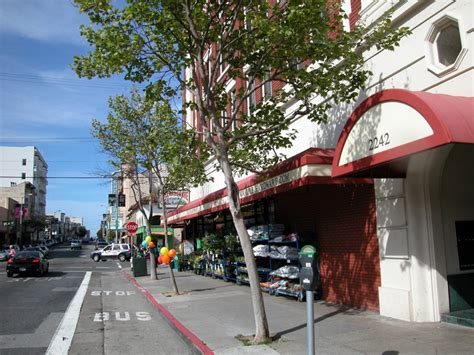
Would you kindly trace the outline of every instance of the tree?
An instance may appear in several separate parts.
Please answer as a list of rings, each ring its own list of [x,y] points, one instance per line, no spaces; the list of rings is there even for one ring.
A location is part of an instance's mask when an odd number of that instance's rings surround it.
[[[76,233],[78,237],[83,237],[87,235],[87,229],[83,226],[79,226]]]
[[[129,98],[123,95],[109,99],[109,106],[111,110],[105,124],[93,119],[92,128],[93,135],[98,138],[104,150],[112,156],[112,165],[121,169],[122,177],[130,180],[135,202],[144,217],[147,235],[151,235],[151,219],[153,215],[153,203],[159,195],[163,211],[165,239],[165,245],[168,246],[168,233],[165,198],[166,194],[171,191],[181,189],[192,183],[199,184],[205,180],[203,161],[195,158],[196,151],[201,145],[199,141],[193,139],[188,130],[182,128],[176,115],[168,101],[149,101],[136,90],[132,90]],[[155,258],[151,257],[150,262],[151,278],[156,280]],[[179,293],[170,263],[170,271],[174,292]],[[144,206],[148,202],[148,214]],[[199,151],[203,155],[203,148]]]
[[[283,158],[277,149],[291,146],[295,133],[291,126],[294,120],[303,117],[314,122],[326,122],[332,102],[347,103],[355,99],[371,72],[364,65],[363,51],[375,47],[379,49],[392,49],[408,31],[402,28],[394,29],[387,16],[369,27],[356,26],[349,32],[344,31],[343,22],[347,17],[338,1],[324,0],[255,1],[249,0],[182,0],[145,1],[129,0],[122,6],[114,8],[109,1],[75,0],[81,11],[89,16],[92,25],[82,27],[82,33],[94,48],[88,55],[75,57],[74,68],[80,77],[105,77],[124,72],[125,79],[146,84],[148,97],[172,97],[184,88],[193,95],[193,99],[185,102],[185,108],[197,112],[199,132],[210,150],[214,161],[224,174],[228,195],[229,209],[242,246],[248,269],[256,327],[254,343],[264,341],[270,336],[254,256],[241,211],[239,191],[234,178],[244,173],[265,171]],[[258,104],[254,99],[267,84],[277,82],[285,86]],[[246,83],[238,87],[234,97],[226,92],[227,80]]]

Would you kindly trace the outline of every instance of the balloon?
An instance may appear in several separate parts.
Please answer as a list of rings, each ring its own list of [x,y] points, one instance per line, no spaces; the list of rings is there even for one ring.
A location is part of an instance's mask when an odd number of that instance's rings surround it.
[[[162,263],[167,264],[169,264],[170,260],[171,259],[167,256],[169,255],[163,255],[161,256],[162,262]]]
[[[147,243],[150,243],[151,241],[151,236],[147,236],[145,239]]]
[[[161,254],[159,257],[158,255],[158,259],[156,260],[158,260],[158,264],[162,264],[163,263]]]
[[[149,245],[148,244],[145,239],[142,243],[143,248],[145,248]]]
[[[169,250],[167,255],[168,255],[170,259],[173,259],[176,255],[176,250],[174,249],[170,249],[172,250]]]
[[[169,248],[163,247],[162,247],[160,251],[160,254],[164,256],[165,255],[167,255],[169,250],[167,249]]]
[[[155,248],[155,244],[151,241],[148,243],[148,247],[151,249]]]

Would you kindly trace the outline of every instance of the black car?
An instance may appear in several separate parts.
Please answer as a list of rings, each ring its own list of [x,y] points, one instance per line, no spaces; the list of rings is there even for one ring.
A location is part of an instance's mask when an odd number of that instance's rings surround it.
[[[48,255],[41,247],[37,246],[31,246],[26,248],[22,251],[37,251],[41,253],[44,257],[44,258],[48,258]]]
[[[38,251],[22,251],[18,252],[14,258],[8,260],[6,269],[8,277],[12,277],[14,273],[34,273],[42,276],[49,272],[49,263],[42,253]]]

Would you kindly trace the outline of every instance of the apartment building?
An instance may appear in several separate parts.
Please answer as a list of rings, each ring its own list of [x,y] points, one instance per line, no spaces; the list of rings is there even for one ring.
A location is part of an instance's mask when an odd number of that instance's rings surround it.
[[[0,146],[0,162],[1,172],[0,187],[9,187],[17,185],[24,182],[29,182],[35,186],[35,200],[34,213],[40,215],[45,215],[47,187],[48,183],[47,179],[48,165],[38,149],[34,146],[20,147],[14,147]]]
[[[349,17],[345,27],[348,32],[356,22],[375,23],[387,10],[393,10],[393,21],[412,30],[394,51],[375,50],[365,53],[365,65],[374,72],[357,99],[349,105],[334,104],[327,124],[316,124],[304,118],[296,120],[291,127],[298,132],[293,145],[284,152],[289,158],[274,168],[265,180],[250,174],[238,181],[246,226],[274,223],[284,224],[289,232],[297,232],[305,242],[317,246],[321,263],[322,298],[328,301],[374,310],[382,315],[409,321],[428,322],[440,321],[444,313],[473,308],[474,258],[473,234],[474,230],[474,92],[473,21],[474,5],[470,0],[452,1],[353,0],[342,2]],[[192,190],[190,203],[169,214],[171,223],[185,223],[187,237],[200,238],[207,232],[227,229],[232,223],[227,204],[227,194],[222,173],[208,169],[213,181]],[[187,109],[187,124],[199,128],[196,112]],[[230,95],[245,84],[230,80],[225,84]],[[185,91],[185,101],[194,100],[191,91]],[[269,91],[282,89],[280,83],[273,83]],[[265,92],[257,92],[255,100],[263,99]]]

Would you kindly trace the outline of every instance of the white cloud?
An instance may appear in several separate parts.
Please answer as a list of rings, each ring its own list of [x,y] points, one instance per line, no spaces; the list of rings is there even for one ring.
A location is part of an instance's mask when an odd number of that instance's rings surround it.
[[[80,14],[78,8],[73,5],[72,0],[0,0],[0,34],[5,34],[16,35],[30,39],[48,42],[58,42],[65,43],[84,44],[85,40],[80,37],[79,30],[79,24],[86,22],[86,17]]]

